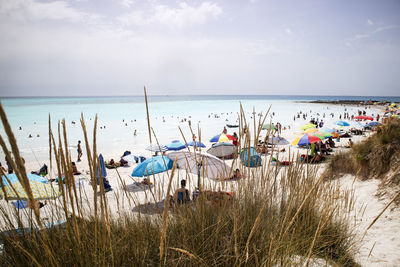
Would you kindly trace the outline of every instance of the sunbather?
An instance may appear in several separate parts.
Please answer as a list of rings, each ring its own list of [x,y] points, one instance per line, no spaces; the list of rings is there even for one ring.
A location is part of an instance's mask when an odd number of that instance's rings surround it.
[[[70,163],[72,164],[72,170],[74,175],[80,175],[81,173],[77,170],[77,166],[76,166],[75,162]]]
[[[182,204],[186,203],[190,201],[190,195],[188,189],[186,189],[186,180],[182,179],[184,180],[181,180],[181,187],[176,190],[173,197],[173,201],[177,204]]]

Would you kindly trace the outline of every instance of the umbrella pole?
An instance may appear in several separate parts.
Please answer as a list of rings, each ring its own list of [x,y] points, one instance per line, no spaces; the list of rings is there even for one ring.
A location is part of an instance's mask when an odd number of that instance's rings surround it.
[[[198,176],[197,187],[200,192],[200,163],[198,163],[197,166],[197,172]]]

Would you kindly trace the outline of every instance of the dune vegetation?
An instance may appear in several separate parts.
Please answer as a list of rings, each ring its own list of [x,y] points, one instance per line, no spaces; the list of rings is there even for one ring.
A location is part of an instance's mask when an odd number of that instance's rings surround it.
[[[396,119],[389,119],[383,124],[377,128],[375,133],[362,142],[356,144],[350,149],[345,152],[335,154],[331,158],[324,174],[326,180],[335,179],[345,174],[351,174],[362,180],[376,178],[381,180],[381,193],[385,194],[388,193],[394,197],[399,196],[400,191],[400,120]],[[396,202],[400,203],[400,197],[397,197]]]

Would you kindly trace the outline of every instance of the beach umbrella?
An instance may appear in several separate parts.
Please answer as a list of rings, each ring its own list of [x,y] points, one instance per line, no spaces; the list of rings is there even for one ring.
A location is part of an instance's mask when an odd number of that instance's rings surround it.
[[[221,160],[214,156],[207,153],[201,152],[203,153],[197,152],[180,151],[178,152],[172,152],[167,155],[172,160],[176,160],[177,166],[181,169],[186,169],[187,172],[193,173],[198,175],[198,186],[200,183],[200,174],[211,179],[223,179],[227,177],[231,168]]]
[[[270,124],[265,124],[262,126],[262,130],[270,130],[275,129],[275,127],[273,123],[268,123]]]
[[[361,120],[371,120],[372,122],[373,118],[374,117],[368,116],[355,116],[354,119]]]
[[[105,163],[104,159],[101,153],[99,156],[99,166],[97,166],[97,184],[99,184],[100,178],[100,169],[101,171],[101,176],[102,180],[107,177],[107,175]]]
[[[300,129],[305,130],[312,128],[316,128],[316,125],[311,123],[307,123],[309,124],[306,124],[300,127]]]
[[[330,133],[325,132],[321,131],[315,131],[317,132],[313,132],[312,134],[318,137],[322,137],[323,139],[327,138],[332,137],[332,134]]]
[[[304,134],[304,135],[295,139],[291,144],[294,145],[300,146],[307,145],[318,142],[324,139],[325,138],[321,137],[311,134]]]
[[[333,123],[339,126],[350,126],[350,124],[348,122],[340,120],[341,121],[336,121]]]
[[[370,126],[377,126],[381,124],[382,123],[376,122],[371,122],[367,124]]]
[[[351,121],[351,126],[357,129],[364,129],[365,127],[365,125],[357,121],[353,121],[352,123]]]
[[[159,173],[164,172],[171,169],[173,165],[173,162],[166,156],[156,156],[146,160],[138,165],[132,172],[132,176],[137,177],[141,177]]]
[[[335,132],[336,132],[336,130],[332,128],[324,127],[323,127],[318,130],[322,132],[331,133],[331,134]]]
[[[201,147],[205,148],[206,147],[203,143],[199,143],[199,141],[195,141],[195,143],[192,141],[188,143],[189,146],[193,146],[196,145],[196,147],[200,147],[201,144]]]
[[[241,163],[248,167],[258,167],[262,165],[262,161],[260,155],[259,155],[254,147],[251,147],[242,149],[240,155]]]
[[[54,187],[50,184],[46,184],[41,182],[35,181],[29,181],[32,192],[33,198],[39,200],[49,199],[53,199],[59,197],[60,193],[58,189]],[[28,200],[28,196],[20,182],[14,182],[14,183],[6,185],[0,190],[0,196],[3,198],[7,197],[8,200]]]
[[[168,150],[176,150],[174,151],[180,150],[186,148],[186,144],[178,140],[176,140],[172,141],[172,142],[165,145],[166,146]]]
[[[227,142],[236,140],[233,136],[225,134],[219,134],[210,139],[210,142],[214,143],[217,142]]]
[[[207,154],[208,153],[217,157],[224,157],[232,155],[235,152],[236,148],[233,144],[224,142],[219,142],[221,143],[216,143],[212,145],[212,147],[207,150]]]
[[[268,139],[268,143],[275,145],[285,145],[289,144],[288,140],[286,140],[286,139],[282,137],[272,136],[271,138],[271,135]]]
[[[157,144],[153,144],[146,147],[146,150],[153,152],[164,152],[168,150],[169,149],[165,146],[160,144],[160,145]]]
[[[312,133],[318,131],[318,129],[316,128],[310,128],[305,130],[304,129],[304,133]]]
[[[19,182],[18,177],[15,175],[17,174],[6,174],[7,178],[4,176],[1,177],[4,186],[9,185],[9,181],[11,183],[14,183]],[[47,183],[47,179],[41,176],[34,174],[27,173],[27,177],[29,181],[34,181],[43,183]],[[1,188],[1,183],[0,186]]]

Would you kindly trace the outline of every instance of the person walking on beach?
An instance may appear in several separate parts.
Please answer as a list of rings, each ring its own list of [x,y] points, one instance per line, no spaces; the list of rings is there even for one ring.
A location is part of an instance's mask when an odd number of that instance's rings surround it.
[[[77,162],[80,162],[81,161],[82,151],[81,146],[81,142],[79,139],[77,147],[78,157]]]

